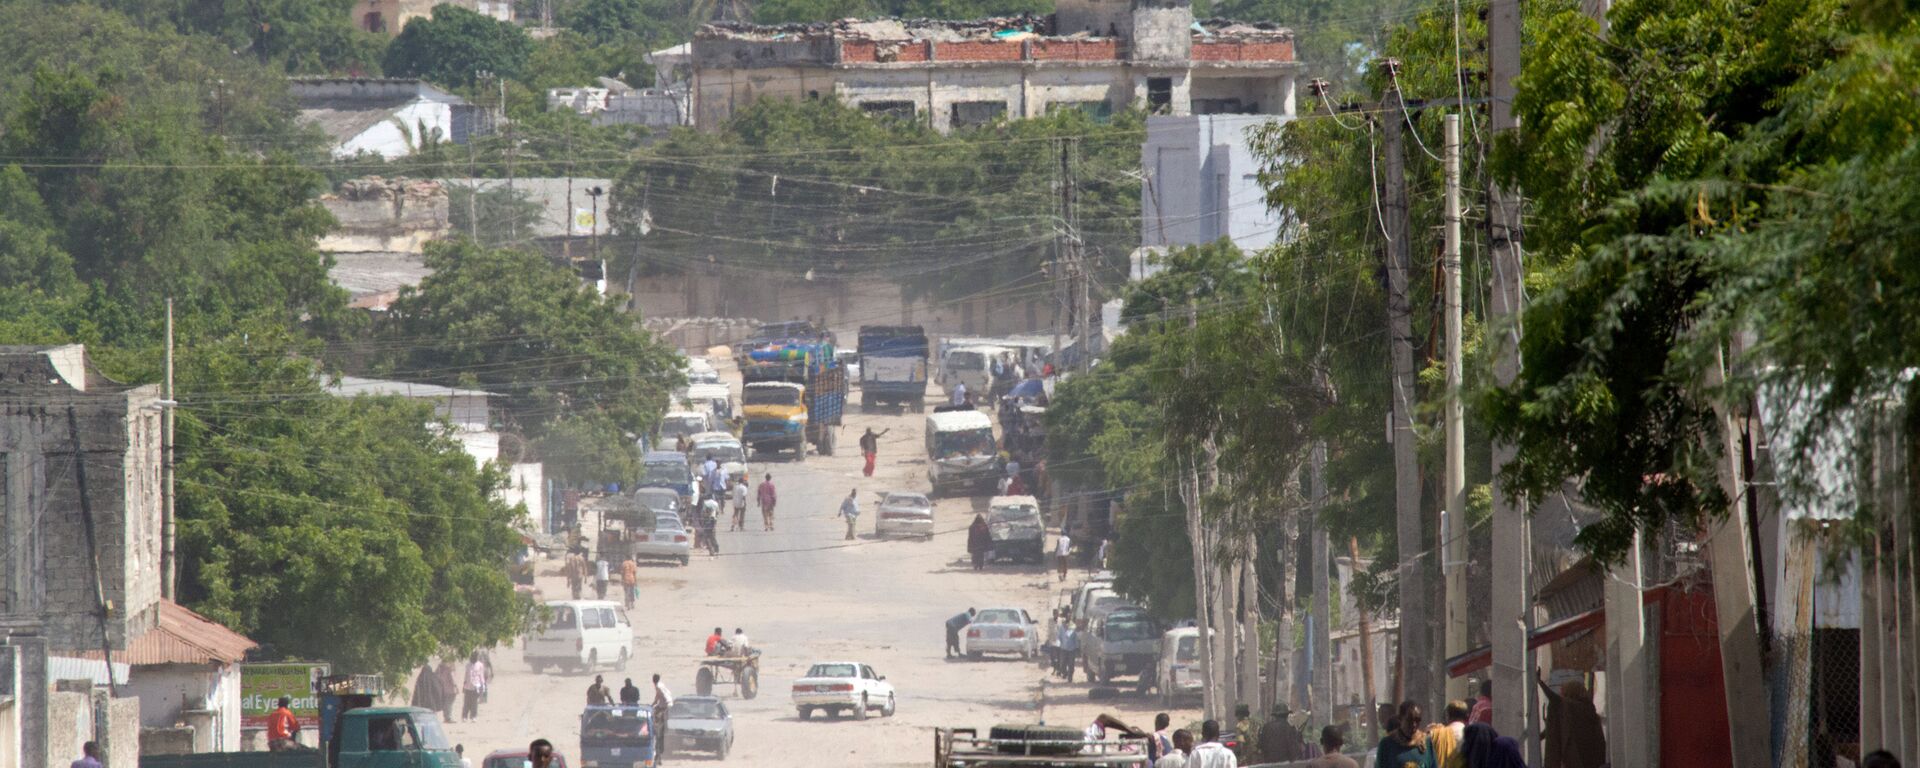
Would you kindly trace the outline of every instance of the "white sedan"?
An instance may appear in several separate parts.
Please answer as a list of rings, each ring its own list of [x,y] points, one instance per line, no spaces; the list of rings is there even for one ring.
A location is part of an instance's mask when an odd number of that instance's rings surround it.
[[[1039,645],[1039,630],[1026,610],[1015,608],[991,608],[978,611],[965,630],[963,647],[968,656],[976,658],[985,653],[1003,653],[1016,654],[1024,658],[1031,658],[1037,653]]]
[[[875,531],[878,536],[901,535],[931,538],[934,532],[933,504],[924,493],[906,491],[890,491],[883,496],[876,516]]]
[[[852,662],[824,662],[811,665],[807,675],[793,682],[792,695],[800,719],[810,719],[817,709],[832,715],[849,714],[856,719],[866,719],[870,711],[878,709],[882,716],[892,717],[896,710],[894,687],[868,665]]]

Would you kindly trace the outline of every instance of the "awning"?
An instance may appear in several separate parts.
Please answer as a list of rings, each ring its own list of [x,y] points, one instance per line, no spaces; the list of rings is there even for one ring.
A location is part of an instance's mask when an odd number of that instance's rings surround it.
[[[1605,627],[1605,608],[1598,608],[1558,620],[1536,628],[1529,634],[1528,645],[1529,650],[1567,638],[1588,630]],[[1448,677],[1458,678],[1489,667],[1492,660],[1491,646],[1482,646],[1448,659],[1446,663]],[[1642,592],[1643,606],[1655,603],[1663,598],[1669,586],[1663,585]]]

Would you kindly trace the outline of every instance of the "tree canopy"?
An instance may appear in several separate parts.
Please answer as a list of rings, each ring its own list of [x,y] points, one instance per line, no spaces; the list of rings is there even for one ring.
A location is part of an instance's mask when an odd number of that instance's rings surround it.
[[[383,59],[385,72],[392,76],[420,77],[439,84],[460,87],[472,86],[483,71],[499,77],[518,79],[525,73],[534,44],[523,27],[450,4],[435,6],[431,18],[414,18],[388,46]]]

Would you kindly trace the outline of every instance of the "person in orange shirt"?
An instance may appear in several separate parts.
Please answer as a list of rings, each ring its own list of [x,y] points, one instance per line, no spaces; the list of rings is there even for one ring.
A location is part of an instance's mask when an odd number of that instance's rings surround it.
[[[622,562],[621,568],[625,607],[633,608],[637,600],[638,588],[638,581],[637,564],[631,555]]]
[[[709,656],[715,656],[725,641],[724,636],[720,627],[715,627],[712,634],[706,639],[705,648],[705,654]]]
[[[270,751],[284,751],[293,748],[297,743],[296,736],[300,729],[299,722],[290,710],[291,698],[283,695],[278,701],[278,708],[269,714],[267,721],[268,744]]]

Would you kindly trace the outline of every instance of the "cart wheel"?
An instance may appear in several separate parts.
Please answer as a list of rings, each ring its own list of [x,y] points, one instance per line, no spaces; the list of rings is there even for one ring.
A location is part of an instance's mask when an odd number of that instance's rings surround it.
[[[711,668],[702,666],[699,670],[696,676],[695,688],[697,693],[702,696],[711,695],[714,683],[714,674]]]
[[[756,698],[758,691],[758,675],[757,668],[749,666],[743,669],[740,678],[739,687],[742,698],[750,700]]]

